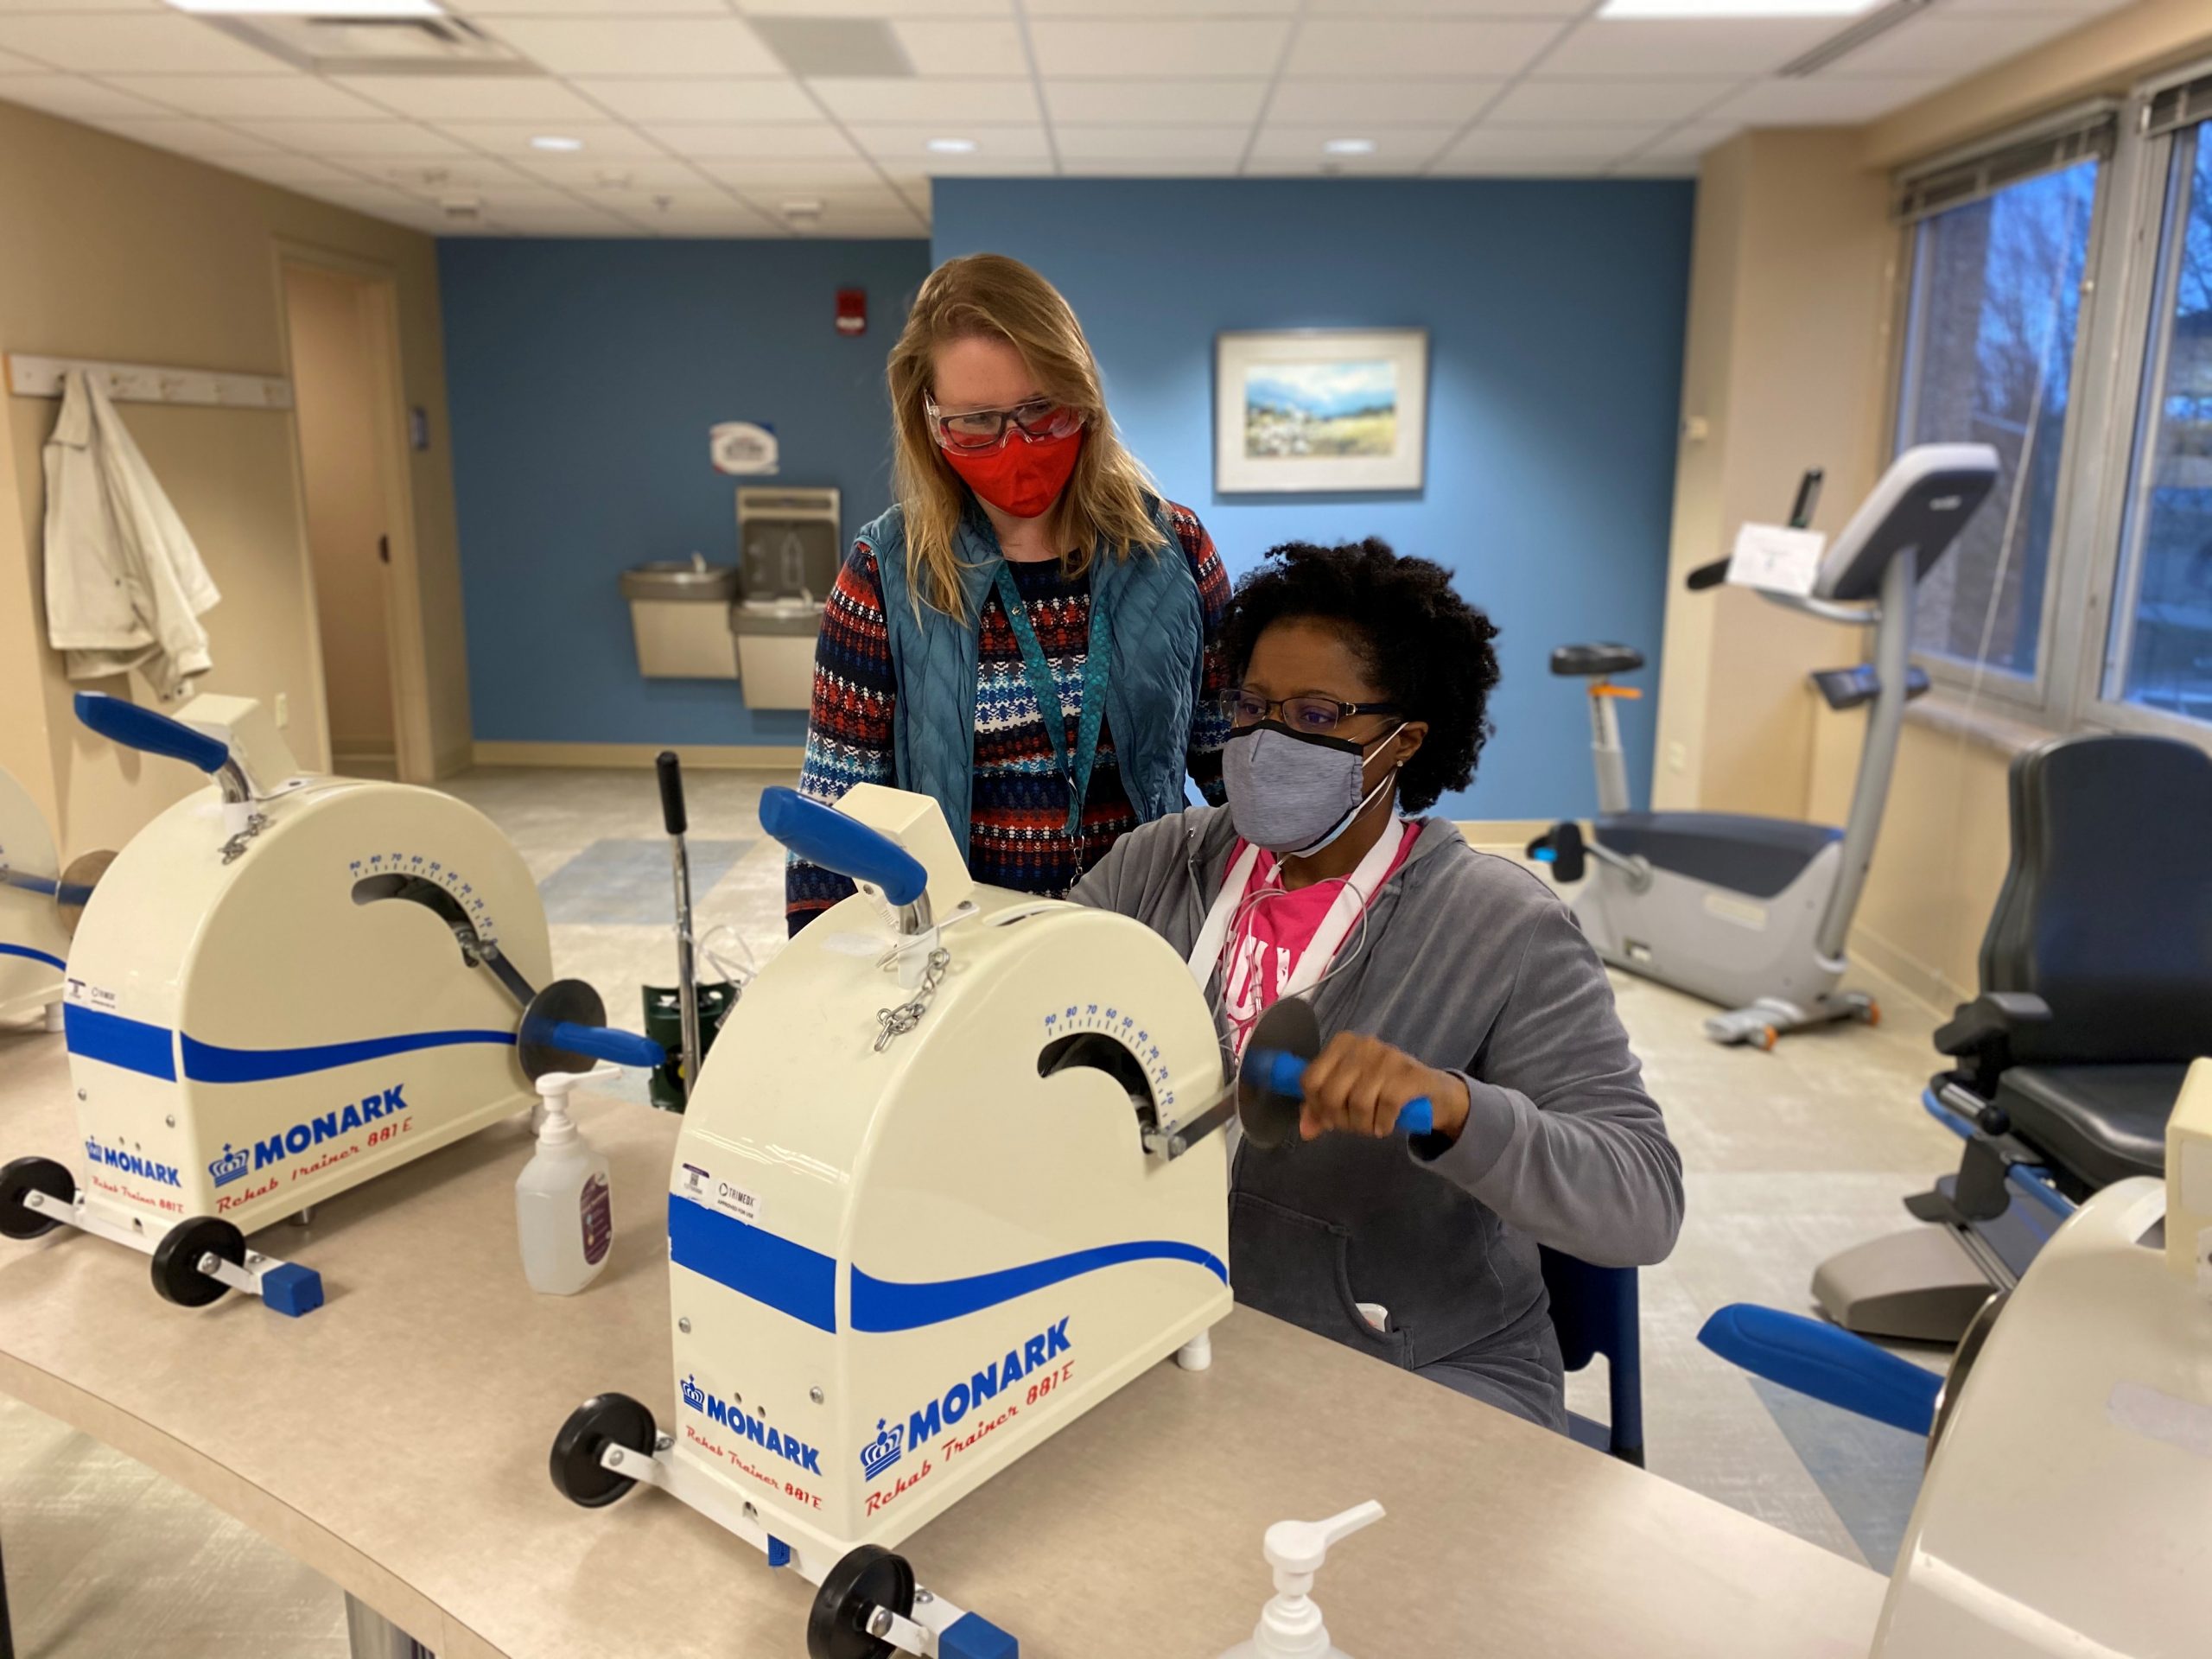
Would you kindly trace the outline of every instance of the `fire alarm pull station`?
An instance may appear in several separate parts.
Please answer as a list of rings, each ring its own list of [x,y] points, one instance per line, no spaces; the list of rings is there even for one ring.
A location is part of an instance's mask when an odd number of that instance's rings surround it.
[[[848,336],[857,336],[864,334],[867,325],[867,302],[865,290],[861,289],[845,289],[837,291],[836,298],[836,325],[838,334]]]

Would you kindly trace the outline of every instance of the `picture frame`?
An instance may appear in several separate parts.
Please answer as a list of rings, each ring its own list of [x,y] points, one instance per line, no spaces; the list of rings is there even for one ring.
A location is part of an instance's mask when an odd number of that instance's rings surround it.
[[[1222,493],[1417,491],[1424,487],[1428,334],[1425,328],[1224,331],[1216,340],[1215,486]]]

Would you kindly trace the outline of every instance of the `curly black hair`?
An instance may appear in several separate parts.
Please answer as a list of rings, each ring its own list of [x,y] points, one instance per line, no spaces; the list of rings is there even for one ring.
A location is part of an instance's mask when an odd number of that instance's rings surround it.
[[[1379,537],[1329,547],[1294,542],[1269,549],[1262,565],[1239,581],[1222,626],[1221,644],[1231,683],[1241,682],[1259,638],[1270,625],[1288,618],[1313,617],[1338,626],[1374,681],[1409,718],[1428,724],[1427,740],[1399,775],[1399,795],[1405,810],[1424,811],[1446,791],[1467,787],[1491,728],[1486,718],[1487,698],[1500,677],[1492,642],[1498,632],[1485,613],[1455,592],[1446,569],[1426,559],[1398,555]]]

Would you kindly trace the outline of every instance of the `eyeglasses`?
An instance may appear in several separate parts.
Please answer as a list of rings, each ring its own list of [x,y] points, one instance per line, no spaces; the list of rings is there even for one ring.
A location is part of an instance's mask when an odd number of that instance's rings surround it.
[[[1401,712],[1396,705],[1389,702],[1347,702],[1320,696],[1300,696],[1278,700],[1267,698],[1253,691],[1238,690],[1223,699],[1236,728],[1253,727],[1266,720],[1273,710],[1281,709],[1283,723],[1295,731],[1319,734],[1333,733],[1342,721],[1361,715]]]
[[[1034,399],[1010,408],[980,410],[946,414],[926,397],[924,404],[937,443],[948,451],[972,453],[995,449],[1006,441],[1010,427],[1018,427],[1029,441],[1057,439],[1083,428],[1086,416],[1080,411],[1048,398]]]

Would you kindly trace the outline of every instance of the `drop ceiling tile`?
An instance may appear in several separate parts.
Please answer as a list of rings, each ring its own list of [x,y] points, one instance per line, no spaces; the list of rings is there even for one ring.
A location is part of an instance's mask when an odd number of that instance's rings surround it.
[[[1912,18],[1841,59],[1823,73],[1823,79],[1905,77],[1955,78],[2004,60],[2054,36],[2079,27],[2083,20],[2078,14],[1946,16],[1937,12]]]
[[[224,76],[174,74],[109,76],[108,84],[124,92],[167,105],[182,113],[214,118],[374,119],[385,112],[326,80],[305,73]]]
[[[1698,175],[1699,165],[1697,158],[1648,153],[1620,162],[1611,169],[1611,175],[1626,178],[1672,178],[1694,179]]]
[[[867,161],[855,158],[846,160],[761,160],[758,161],[701,160],[696,164],[699,171],[742,191],[811,190],[864,187],[879,182],[884,175]]]
[[[357,175],[329,163],[299,156],[275,153],[227,158],[220,164],[227,170],[273,184],[296,188],[321,185],[346,186],[364,183]]]
[[[429,209],[435,211],[430,204],[392,188],[356,181],[349,183],[303,187],[302,193],[324,201],[381,217],[393,217],[403,213],[411,217]]]
[[[1052,174],[1056,170],[1049,156],[1016,157],[1002,155],[977,154],[963,156],[930,156],[925,159],[931,176],[1030,176]],[[886,157],[886,166],[905,165],[909,158]]]
[[[918,79],[909,80],[821,78],[805,83],[833,115],[852,124],[918,123],[935,125],[946,131],[958,131],[973,124],[1034,123],[1041,118],[1034,92],[1028,79]]]
[[[168,10],[161,0],[0,0],[0,15],[10,12],[120,12],[161,13]]]
[[[1025,9],[1032,18],[1070,17],[1102,18],[1129,16],[1155,18],[1170,12],[1181,16],[1292,16],[1299,10],[1299,0],[1026,0]]]
[[[893,18],[968,16],[1007,16],[1014,10],[1013,0],[865,0],[864,4],[858,0],[741,0],[748,15],[846,17],[860,15]],[[1160,4],[1161,0],[1145,0],[1147,4]],[[1038,10],[1033,0],[1030,10]]]
[[[1428,169],[1421,163],[1378,157],[1294,156],[1255,156],[1248,160],[1243,170],[1243,176],[1305,177],[1413,177],[1424,175]]]
[[[1337,15],[1376,16],[1574,16],[1590,10],[1589,0],[1306,0],[1306,10],[1308,17]]]
[[[1793,126],[1857,124],[1877,118],[1931,92],[1942,83],[1937,79],[1764,79],[1750,83],[1737,95],[1713,106],[1707,112],[1715,119],[1764,126]]]
[[[1944,11],[1949,15],[2019,13],[2024,14],[2070,14],[2082,22],[2133,3],[2134,0],[1945,0]]]
[[[692,160],[774,161],[800,159],[851,159],[856,154],[839,128],[824,120],[810,123],[645,124],[643,130],[674,154]]]
[[[550,131],[541,124],[445,122],[438,130],[469,147],[518,161],[550,154],[575,155],[588,162],[609,162],[663,156],[662,148],[636,129],[612,123],[561,123]],[[582,151],[546,152],[533,148],[532,139],[540,136],[569,137],[582,141]]]
[[[766,218],[742,205],[725,199],[720,205],[704,204],[696,208],[676,207],[663,211],[652,207],[614,210],[639,233],[664,239],[763,238],[780,233]]]
[[[0,15],[0,52],[18,54],[63,70],[94,74],[138,73],[285,74],[296,73],[283,62],[244,44],[199,20],[166,10],[157,13],[49,13]]]
[[[496,29],[496,35],[552,73],[563,75],[778,75],[782,66],[745,24],[731,16],[715,18],[603,18],[584,19],[513,18]]]
[[[709,188],[699,170],[677,160],[603,158],[595,161],[582,156],[534,156],[514,162],[518,173],[543,184],[588,192],[608,188],[645,191],[676,189],[699,190]]]
[[[274,145],[316,156],[377,156],[441,158],[466,158],[468,148],[453,137],[399,120],[320,122],[252,120],[237,124],[245,130]]]
[[[547,237],[596,237],[616,238],[635,235],[634,228],[615,215],[580,203],[514,209],[489,215],[498,226],[520,234]]]
[[[1697,123],[1669,130],[1638,154],[1639,159],[1667,157],[1695,161],[1711,149],[1731,138],[1743,130],[1740,123],[1712,121]]]
[[[649,3],[626,7],[623,0],[467,0],[463,9],[472,15],[504,18],[513,16],[618,17],[641,10],[659,16],[728,16],[731,8],[721,0],[649,0]],[[494,24],[493,33],[505,34],[505,23]]]
[[[918,74],[925,76],[1024,76],[1029,73],[1029,61],[1017,25],[1010,20],[960,19],[896,22],[892,26]]]
[[[1452,138],[1457,128],[1446,125],[1373,130],[1358,135],[1347,135],[1337,127],[1287,125],[1271,123],[1258,133],[1250,153],[1255,159],[1293,161],[1312,160],[1316,165],[1340,162],[1348,167],[1368,169],[1382,165],[1397,169],[1425,164]],[[1359,155],[1332,156],[1324,148],[1329,141],[1356,136],[1374,142],[1375,150]]]
[[[438,197],[457,192],[480,192],[543,188],[543,183],[501,162],[485,157],[462,161],[358,158],[347,164],[354,172],[372,175],[372,181],[427,197]]]
[[[41,64],[22,57],[0,53],[0,77],[25,77],[60,73]]]
[[[1656,123],[1642,127],[1599,126],[1587,124],[1548,127],[1529,126],[1497,127],[1486,124],[1463,136],[1439,161],[1439,171],[1457,171],[1502,161],[1548,161],[1562,162],[1607,162],[1621,158],[1657,138],[1666,129]]]
[[[1183,159],[1213,162],[1227,171],[1243,156],[1248,134],[1243,130],[1220,127],[1167,125],[1148,123],[1118,126],[1059,125],[1053,135],[1062,162],[1159,159]]]
[[[1054,122],[1092,124],[1148,121],[1249,127],[1258,117],[1267,96],[1268,83],[1265,79],[1222,79],[1170,80],[1147,78],[1134,79],[1052,79],[1045,83],[1045,99]]]
[[[474,122],[605,120],[604,112],[558,81],[533,77],[448,75],[397,76],[376,75],[353,78],[346,83],[353,92],[410,118],[429,121],[469,121]]]
[[[820,121],[821,109],[796,79],[784,76],[769,77],[690,79],[576,78],[570,82],[575,91],[626,120],[645,123]]]
[[[1607,126],[1686,120],[1744,86],[1741,78],[1724,79],[1669,78],[1636,80],[1623,79],[1531,79],[1516,85],[1485,117],[1485,123],[1500,124],[1591,123]]]
[[[1591,20],[1580,24],[1541,64],[1545,78],[1589,76],[1716,78],[1769,73],[1837,32],[1841,20],[1831,17],[1809,19],[1745,19]]]
[[[1465,178],[1552,178],[1592,180],[1611,175],[1614,163],[1603,157],[1533,156],[1529,157],[1505,157],[1438,168],[1435,176]]]
[[[923,166],[934,172],[954,163],[969,171],[979,162],[1049,159],[1051,153],[1042,125],[970,127],[958,136],[974,140],[976,149],[959,155],[939,155],[928,148],[931,140],[945,136],[944,127],[933,125],[865,126],[855,124],[851,130],[853,138],[869,156]]]
[[[1129,78],[1161,79],[1272,75],[1292,26],[1277,19],[1170,17],[1141,22],[1039,17],[1029,25],[1040,72],[1046,78]]]
[[[1478,114],[1507,84],[1503,79],[1429,80],[1398,79],[1287,80],[1278,85],[1268,108],[1268,120],[1289,124],[1330,125],[1363,131],[1367,126],[1460,124]]]
[[[0,99],[77,120],[129,116],[157,117],[166,113],[162,107],[88,79],[58,73],[0,74]]]
[[[1237,170],[1233,161],[1226,162],[1202,156],[1177,156],[1076,158],[1063,156],[1060,171],[1066,175],[1117,178],[1195,177],[1218,178],[1231,175]]]
[[[92,123],[105,130],[144,144],[191,156],[211,159],[268,151],[276,147],[261,137],[210,122],[188,118],[102,118]]]
[[[1289,77],[1332,79],[1341,77],[1433,77],[1476,78],[1512,75],[1524,69],[1561,32],[1560,24],[1553,21],[1402,18],[1375,19],[1310,18],[1300,29],[1285,72]]]

